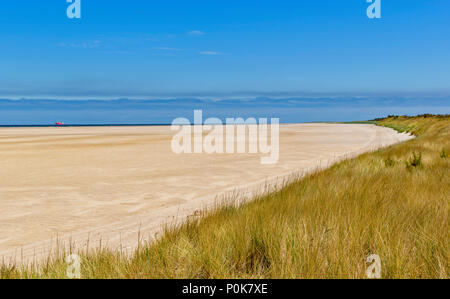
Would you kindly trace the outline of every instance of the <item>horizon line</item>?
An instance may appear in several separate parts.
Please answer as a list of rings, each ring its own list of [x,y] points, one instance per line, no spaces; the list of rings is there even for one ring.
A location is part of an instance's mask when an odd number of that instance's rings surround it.
[[[335,99],[344,98],[427,98],[443,98],[450,97],[450,94],[415,93],[407,94],[354,94],[324,93],[322,94],[317,93],[313,94],[277,94],[259,94],[251,95],[247,94],[237,95],[228,95],[224,94],[218,95],[212,95],[179,94],[169,95],[131,96],[51,96],[5,96],[0,95],[0,100],[9,100],[13,101],[26,100],[48,100],[81,101],[93,101],[97,100],[106,101],[118,101],[122,100],[139,101],[162,100],[184,100],[189,99],[218,101],[225,100],[244,100],[267,99],[287,99],[318,98],[316,99],[325,98]]]

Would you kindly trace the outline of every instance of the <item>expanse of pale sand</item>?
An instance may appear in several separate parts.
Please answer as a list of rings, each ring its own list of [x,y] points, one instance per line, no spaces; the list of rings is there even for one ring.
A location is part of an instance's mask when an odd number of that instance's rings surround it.
[[[238,194],[241,200],[278,186],[291,174],[300,175],[328,166],[333,162],[379,148],[410,139],[409,135],[397,133],[391,129],[367,125],[327,124],[281,125],[280,136],[280,159],[277,165],[260,165],[260,155],[248,154],[187,154],[175,155],[171,149],[171,140],[174,133],[167,127],[72,127],[50,128],[0,128],[0,256],[6,262],[10,261],[28,263],[53,255],[56,248],[68,250],[69,244],[78,249],[94,248],[100,246],[130,252],[141,242],[154,239],[165,223],[180,221],[217,202],[218,198],[228,198]]]

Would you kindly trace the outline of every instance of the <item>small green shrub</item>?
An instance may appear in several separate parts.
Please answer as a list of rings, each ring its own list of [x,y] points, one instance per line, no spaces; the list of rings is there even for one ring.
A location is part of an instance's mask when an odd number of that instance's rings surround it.
[[[383,162],[385,162],[385,166],[388,167],[394,167],[396,163],[393,159],[392,160],[390,156]]]
[[[440,156],[442,159],[446,159],[448,157],[448,153],[446,152],[445,148],[443,148],[440,154]]]
[[[422,154],[420,153],[413,152],[413,156],[407,161],[406,162],[406,168],[410,170],[415,168],[419,168],[423,167],[422,158]]]

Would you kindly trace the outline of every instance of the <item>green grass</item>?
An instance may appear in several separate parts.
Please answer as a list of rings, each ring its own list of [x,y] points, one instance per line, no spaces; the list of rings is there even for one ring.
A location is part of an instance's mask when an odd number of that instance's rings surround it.
[[[446,150],[444,149],[446,148],[443,148],[440,154],[440,156],[442,159],[446,159],[448,158],[448,154]]]
[[[374,121],[352,121],[350,122],[343,122],[341,123],[348,124],[375,124],[378,122]]]
[[[411,170],[415,168],[421,168],[423,167],[422,158],[422,154],[420,153],[413,152],[412,157],[409,158],[405,163],[408,170]]]
[[[450,117],[429,116],[425,117],[392,117],[377,121],[377,124],[416,134],[416,139],[336,164],[329,169],[312,174],[305,178],[296,180],[280,190],[266,196],[259,197],[248,203],[238,207],[231,204],[219,206],[200,217],[191,219],[178,227],[168,227],[158,240],[150,244],[143,244],[132,257],[103,249],[94,254],[82,254],[82,278],[366,278],[366,260],[369,255],[376,254],[381,258],[383,278],[449,278],[450,178],[448,159],[442,157],[450,147]],[[24,268],[14,265],[0,265],[0,278],[64,278],[67,266],[61,256],[41,265]]]

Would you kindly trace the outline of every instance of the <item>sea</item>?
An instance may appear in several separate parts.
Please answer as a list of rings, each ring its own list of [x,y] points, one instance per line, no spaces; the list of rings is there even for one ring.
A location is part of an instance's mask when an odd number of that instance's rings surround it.
[[[177,118],[185,118],[193,122],[194,110],[202,110],[204,119],[215,117],[225,122],[226,118],[278,118],[280,123],[333,122],[362,121],[393,115],[442,114],[450,114],[450,97],[297,97],[290,98],[257,98],[207,99],[189,98],[140,100],[136,99],[91,100],[87,99],[68,100],[46,99],[0,99],[0,127],[53,127],[58,122],[64,122],[65,126],[152,126],[169,125]]]

